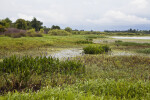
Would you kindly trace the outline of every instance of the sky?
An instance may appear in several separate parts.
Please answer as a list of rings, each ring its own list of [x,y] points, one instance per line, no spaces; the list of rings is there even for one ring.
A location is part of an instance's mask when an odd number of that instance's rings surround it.
[[[35,17],[39,20],[43,22],[44,26],[50,27],[53,25],[57,25],[61,27],[61,28],[70,27],[73,29],[84,30],[94,30],[98,31],[109,30],[126,30],[130,28],[142,30],[150,30],[150,0],[0,0],[0,19],[3,19],[7,17],[11,19],[14,23],[18,18],[22,18],[26,20],[30,20],[30,21]]]

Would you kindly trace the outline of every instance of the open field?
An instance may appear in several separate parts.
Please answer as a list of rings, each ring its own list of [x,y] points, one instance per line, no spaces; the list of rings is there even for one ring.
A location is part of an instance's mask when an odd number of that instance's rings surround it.
[[[150,45],[150,40],[140,39],[115,39],[108,35],[79,35],[59,36],[55,36],[44,34],[43,37],[28,37],[14,38],[2,36],[0,38],[0,91],[0,100],[42,100],[40,99],[47,100],[101,100],[149,100],[150,96],[150,55],[149,51]],[[102,50],[99,46],[107,45],[111,50],[107,52],[102,51],[102,54],[83,54],[82,49],[89,46],[92,47],[96,47]],[[56,59],[60,57],[62,59]],[[49,58],[49,56],[53,56]]]

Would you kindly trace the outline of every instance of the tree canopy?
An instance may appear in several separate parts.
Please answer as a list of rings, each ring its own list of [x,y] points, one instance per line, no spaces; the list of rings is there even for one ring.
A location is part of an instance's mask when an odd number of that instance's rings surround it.
[[[39,31],[42,27],[42,25],[43,23],[39,21],[34,17],[32,21],[31,22],[31,27],[35,29],[37,31]]]
[[[25,20],[23,19],[17,19],[15,23],[16,28],[26,30],[27,28],[27,24]]]

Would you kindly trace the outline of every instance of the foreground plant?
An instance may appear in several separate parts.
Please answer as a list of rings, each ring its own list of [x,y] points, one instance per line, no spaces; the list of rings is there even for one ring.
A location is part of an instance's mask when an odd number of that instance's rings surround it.
[[[38,57],[34,58],[29,56],[18,57],[16,56],[12,56],[8,58],[6,58],[2,61],[4,62],[0,62],[0,76],[2,80],[0,82],[1,83],[0,88],[0,92],[9,91],[11,91],[16,89],[18,90],[26,88],[32,87],[32,85],[39,85],[38,89],[40,87],[42,83],[41,84],[42,77],[47,76],[48,73],[51,77],[56,75],[57,77],[57,74],[68,75],[77,75],[84,74],[85,70],[85,67],[81,62],[77,61],[69,60],[63,61],[59,61],[59,59],[57,59],[50,57]],[[34,78],[36,78],[36,77],[40,79],[35,80],[35,82],[33,82]]]

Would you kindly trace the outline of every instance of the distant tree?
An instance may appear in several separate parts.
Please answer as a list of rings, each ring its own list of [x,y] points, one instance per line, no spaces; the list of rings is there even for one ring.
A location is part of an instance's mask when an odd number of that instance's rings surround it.
[[[37,31],[39,31],[42,27],[42,25],[43,23],[39,21],[34,17],[31,22],[31,27],[33,28]]]
[[[69,27],[67,27],[66,26],[65,31],[70,32],[73,30]]]
[[[32,29],[31,24],[31,22],[30,21],[26,21],[27,25],[27,29]]]
[[[6,30],[4,26],[0,25],[0,32],[5,32]]]
[[[12,21],[8,18],[3,19],[8,23],[10,23],[11,25]]]
[[[8,24],[5,20],[0,20],[0,25],[1,25],[6,28],[8,28],[10,26],[9,22]]]
[[[14,27],[14,25],[11,20],[7,17],[8,18],[3,19],[9,24],[9,27]]]
[[[45,33],[47,34],[50,29],[51,28],[47,28],[45,25],[43,28]]]
[[[23,19],[17,19],[15,23],[15,25],[17,29],[21,29],[26,30],[27,28],[27,24],[25,20]]]
[[[51,28],[52,29],[60,29],[60,27],[58,26],[53,25]]]

